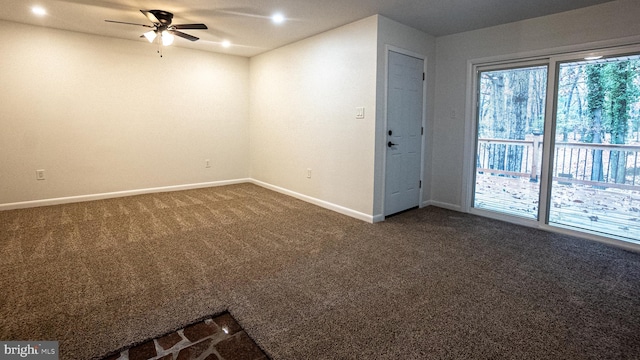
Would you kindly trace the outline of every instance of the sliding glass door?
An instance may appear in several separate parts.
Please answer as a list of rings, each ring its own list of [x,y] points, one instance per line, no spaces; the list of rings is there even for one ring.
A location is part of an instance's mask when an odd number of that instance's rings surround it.
[[[546,92],[547,76],[547,65],[480,70],[478,74],[475,189],[473,207],[538,220],[540,189],[539,181],[541,166]]]
[[[601,50],[598,59],[578,53],[555,56],[529,63],[475,66],[474,127],[475,152],[470,204],[473,212],[501,218],[507,217],[537,223],[542,227],[560,227],[640,243],[640,47]]]
[[[549,224],[563,226],[627,238],[640,241],[640,56],[613,56],[599,59],[572,61],[559,64],[555,124],[555,142],[552,172],[552,189],[550,195]]]

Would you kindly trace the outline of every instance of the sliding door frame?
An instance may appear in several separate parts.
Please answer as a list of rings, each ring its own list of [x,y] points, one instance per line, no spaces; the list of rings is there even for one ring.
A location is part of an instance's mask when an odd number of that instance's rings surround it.
[[[640,244],[626,238],[612,236],[605,236],[587,231],[580,231],[569,228],[549,225],[548,221],[551,192],[551,178],[555,148],[555,135],[558,85],[556,81],[561,63],[581,60],[589,56],[613,56],[640,53],[640,37],[636,37],[633,42],[619,43],[621,41],[602,42],[588,46],[550,50],[545,54],[541,53],[518,56],[503,56],[471,60],[467,61],[467,90],[464,152],[462,191],[462,210],[469,213],[557,233],[566,234],[613,245],[640,252]],[[480,71],[515,68],[548,65],[544,128],[543,151],[541,165],[539,209],[538,220],[528,219],[473,207],[473,199],[475,187],[478,114],[478,84]]]
[[[540,58],[532,60],[500,62],[491,64],[478,64],[473,66],[472,99],[471,129],[472,135],[472,140],[464,143],[471,143],[473,155],[471,161],[474,165],[477,159],[476,158],[478,123],[478,109],[480,73],[489,71],[506,70],[543,66],[547,67],[547,80],[546,101],[548,101],[549,95],[549,77],[553,69],[549,67],[549,58]],[[505,214],[489,210],[473,207],[477,172],[475,166],[471,166],[467,175],[470,180],[467,194],[468,198],[467,202],[468,204],[467,212],[478,215],[495,218],[507,221],[521,223],[530,226],[539,226],[540,221],[543,216],[542,205],[543,191],[546,191],[547,185],[544,178],[546,166],[544,155],[545,151],[543,150],[539,197],[539,206],[537,220]],[[547,135],[546,122],[542,148],[546,150]],[[548,109],[548,103],[545,103],[545,120]]]
[[[554,56],[550,58],[550,66],[553,66],[555,77],[559,74],[561,65],[565,63],[578,62],[583,60],[587,57],[595,56],[610,57],[619,57],[627,55],[636,55],[640,54],[640,45],[633,45],[596,50],[575,52]],[[554,225],[550,225],[548,219],[550,212],[549,203],[545,209],[546,221],[541,225],[546,228],[556,231],[584,237],[585,234],[598,240],[599,238],[612,239],[617,242],[622,241],[627,244],[632,244],[638,247],[634,250],[640,250],[640,241],[614,235],[599,235],[599,233],[585,229],[579,230],[574,230],[571,226],[558,224]],[[549,122],[553,132],[553,139],[555,139],[556,122],[557,112],[557,96],[554,95],[558,92],[558,81],[555,86],[551,95],[555,98],[550,120]],[[555,158],[555,143],[551,142],[549,152],[550,160]],[[549,182],[546,195],[546,199],[551,199],[552,192],[551,183]],[[552,172],[552,168],[555,164],[551,160],[546,168],[548,172]]]

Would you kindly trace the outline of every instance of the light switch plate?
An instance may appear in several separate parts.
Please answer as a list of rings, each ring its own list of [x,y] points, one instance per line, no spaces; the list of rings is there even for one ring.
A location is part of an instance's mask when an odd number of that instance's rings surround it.
[[[356,107],[356,119],[364,119],[365,117],[365,108],[363,107]]]

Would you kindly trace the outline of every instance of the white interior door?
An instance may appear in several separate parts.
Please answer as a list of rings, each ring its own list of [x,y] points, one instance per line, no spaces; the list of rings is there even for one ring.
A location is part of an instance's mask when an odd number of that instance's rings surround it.
[[[423,78],[424,60],[392,51],[390,51],[388,64],[387,115],[386,163],[385,176],[385,192],[384,215],[389,215],[418,206],[420,201],[422,130],[423,106]]]

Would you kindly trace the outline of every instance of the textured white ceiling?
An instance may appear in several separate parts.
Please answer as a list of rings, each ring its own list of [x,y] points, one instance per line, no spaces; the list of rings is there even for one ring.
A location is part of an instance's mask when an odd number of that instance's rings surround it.
[[[105,19],[144,24],[150,23],[138,10],[160,9],[174,13],[174,23],[206,23],[210,30],[190,30],[184,31],[202,39],[193,43],[183,39],[177,39],[174,45],[243,56],[252,56],[375,14],[380,14],[435,36],[446,35],[575,9],[607,2],[613,0],[323,0],[168,0],[154,1],[132,0],[0,0],[0,19],[48,27],[139,41],[144,28],[128,25],[105,23]],[[270,15],[278,10],[288,18],[283,25],[273,25],[270,20]],[[35,4],[45,8],[49,14],[39,19],[29,11]],[[220,47],[223,40],[230,40],[234,45],[227,49]]]

